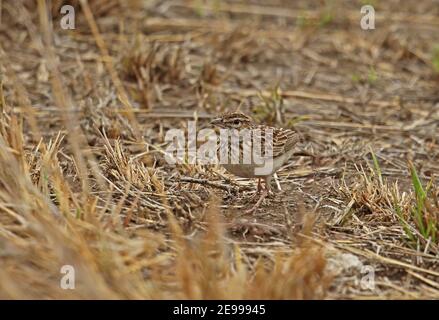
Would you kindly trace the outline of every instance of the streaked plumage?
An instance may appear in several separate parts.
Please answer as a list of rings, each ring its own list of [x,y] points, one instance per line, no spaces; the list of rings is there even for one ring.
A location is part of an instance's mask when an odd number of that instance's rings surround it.
[[[253,156],[250,163],[244,163],[244,159],[243,154],[244,150],[252,150],[253,138],[244,140],[237,146],[221,140],[222,146],[227,147],[229,151],[229,155],[239,147],[239,163],[228,163],[223,165],[228,171],[238,176],[249,178],[258,178],[258,193],[261,189],[259,180],[264,179],[266,188],[256,204],[249,212],[254,211],[260,204],[267,195],[270,190],[270,182],[273,174],[281,168],[289,159],[292,155],[296,144],[299,140],[299,136],[297,132],[289,129],[278,128],[255,124],[249,116],[239,112],[226,113],[215,119],[210,123],[221,128],[238,130],[249,129],[252,136],[256,135],[260,137],[261,145],[258,150],[262,150],[261,155],[265,164],[271,164],[271,170],[263,172],[263,174],[256,174],[257,169],[263,166],[257,163]],[[249,149],[245,149],[244,144],[248,145]],[[267,140],[269,143],[265,149]],[[271,148],[272,154],[269,153]]]

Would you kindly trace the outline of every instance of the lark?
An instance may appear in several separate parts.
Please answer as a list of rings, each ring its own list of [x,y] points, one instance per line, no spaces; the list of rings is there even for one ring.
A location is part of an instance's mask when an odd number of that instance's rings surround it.
[[[210,124],[223,129],[228,129],[227,132],[243,132],[246,128],[251,134],[251,139],[241,137],[239,144],[233,143],[228,140],[220,139],[220,148],[226,149],[229,155],[236,151],[239,155],[239,161],[231,161],[229,156],[227,163],[221,163],[227,171],[237,176],[247,178],[258,178],[258,185],[256,195],[261,195],[252,208],[246,211],[246,213],[252,213],[260,206],[263,201],[272,191],[270,183],[273,176],[291,157],[293,154],[295,146],[300,139],[299,134],[294,130],[279,128],[256,124],[252,118],[240,112],[228,112],[212,120]],[[250,161],[245,161],[245,152],[250,152],[247,150],[251,150]],[[255,156],[254,150],[262,150],[260,159]],[[262,188],[261,181],[264,181],[264,188]],[[254,145],[258,143],[262,144],[260,146]]]

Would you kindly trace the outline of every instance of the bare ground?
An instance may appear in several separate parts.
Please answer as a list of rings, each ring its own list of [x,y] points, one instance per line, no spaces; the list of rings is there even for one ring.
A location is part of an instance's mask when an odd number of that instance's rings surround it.
[[[239,298],[307,298],[356,299],[360,298],[399,299],[439,298],[439,242],[418,235],[415,241],[408,240],[397,206],[415,234],[418,226],[409,218],[415,199],[409,167],[413,163],[424,185],[439,176],[439,51],[439,6],[433,1],[370,1],[376,11],[376,30],[360,29],[362,1],[159,1],[119,3],[118,1],[76,1],[76,30],[60,29],[58,9],[63,1],[53,1],[53,30],[43,23],[45,15],[29,2],[3,3],[0,34],[3,95],[3,140],[11,153],[1,159],[5,193],[15,190],[6,182],[8,157],[13,155],[23,166],[42,199],[49,199],[62,215],[92,224],[93,228],[79,224],[74,230],[90,247],[91,260],[81,261],[85,265],[95,258],[96,271],[89,277],[102,277],[105,289],[90,290],[85,279],[80,294],[60,297],[149,298],[175,297],[147,290],[150,277],[159,282],[162,293],[180,285],[185,298],[227,297],[227,289],[215,297],[202,279],[193,280],[198,292],[182,274],[172,279],[173,270],[160,274],[160,268],[172,270],[174,244],[156,245],[149,255],[132,242],[151,237],[160,242],[176,233],[188,241],[195,241],[212,231],[225,247],[226,256],[236,257],[236,247],[249,275],[250,293],[233,296]],[[245,215],[242,209],[250,206],[256,182],[233,177],[218,166],[169,165],[163,160],[164,139],[167,129],[186,128],[188,120],[196,120],[198,129],[209,127],[208,120],[217,114],[240,106],[261,123],[295,128],[304,136],[295,156],[278,174],[279,192],[252,215]],[[3,197],[0,243],[7,268],[1,274],[0,297],[57,297],[56,289],[43,283],[30,293],[12,281],[43,268],[55,277],[58,264],[40,266],[41,256],[31,256],[21,241],[32,241],[37,249],[51,245],[22,229],[13,220],[21,221],[12,199]],[[132,273],[141,272],[145,287],[134,294],[120,284],[91,244],[104,231],[122,247],[114,251]],[[304,262],[287,270],[295,273],[268,274],[259,279],[257,271],[260,261],[276,266],[279,255],[293,253],[303,247],[295,258]],[[309,269],[305,277],[310,285],[299,292],[297,282],[283,295],[273,289],[284,277],[299,278],[304,267]],[[439,219],[438,188],[433,184],[431,194],[436,224]],[[323,250],[324,271],[319,260],[307,260],[315,247]],[[374,288],[366,288],[360,281],[374,269]],[[23,137],[6,132],[14,128],[18,131],[23,120]],[[86,212],[95,212],[100,224],[90,222]],[[190,246],[191,258],[197,261],[199,252]],[[210,229],[220,223],[221,236]],[[170,212],[178,226],[169,227]],[[372,154],[376,155],[381,173],[374,165]],[[27,265],[16,275],[13,267]],[[238,268],[220,264],[230,272]],[[273,288],[262,283],[273,281]],[[212,209],[216,218],[208,218]],[[122,278],[131,286],[130,278]]]

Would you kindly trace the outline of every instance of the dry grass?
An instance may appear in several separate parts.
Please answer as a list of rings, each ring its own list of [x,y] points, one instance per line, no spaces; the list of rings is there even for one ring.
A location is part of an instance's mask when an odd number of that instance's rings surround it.
[[[58,10],[65,1],[38,1],[34,5],[26,1],[1,2],[0,54],[0,298],[208,299],[439,298],[439,190],[437,186],[439,151],[439,131],[437,55],[439,10],[429,1],[376,1],[377,30],[368,32],[359,29],[361,1],[272,1],[269,5],[264,2],[216,1],[72,1],[77,17],[75,30],[60,29]],[[254,181],[232,177],[219,167],[183,164],[175,166],[166,163],[163,153],[167,129],[187,127],[187,120],[196,120],[198,128],[207,128],[210,116],[239,107],[263,123],[297,128],[304,137],[296,156],[278,173],[282,191],[251,217],[241,214],[255,188]],[[76,290],[60,289],[61,266],[72,265],[76,271]],[[363,265],[375,269],[375,286],[372,290],[360,286]]]

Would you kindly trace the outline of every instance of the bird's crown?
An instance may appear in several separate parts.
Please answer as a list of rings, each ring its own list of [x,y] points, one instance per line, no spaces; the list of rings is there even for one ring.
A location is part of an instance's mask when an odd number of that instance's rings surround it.
[[[229,113],[225,113],[211,121],[212,124],[223,128],[232,128],[236,129],[249,128],[254,126],[254,123],[252,118],[240,112],[227,112]]]

